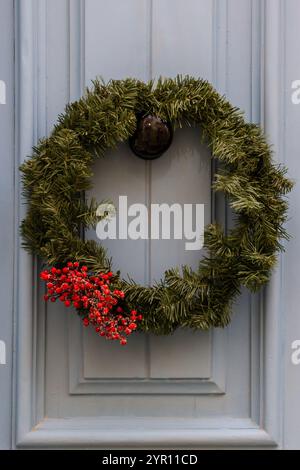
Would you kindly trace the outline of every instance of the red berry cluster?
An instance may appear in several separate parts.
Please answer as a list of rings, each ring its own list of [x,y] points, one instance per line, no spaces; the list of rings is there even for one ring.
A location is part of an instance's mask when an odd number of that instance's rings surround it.
[[[113,276],[112,272],[105,273],[97,275],[89,275],[87,266],[80,266],[78,262],[68,262],[66,266],[59,268],[53,267],[49,270],[41,271],[40,278],[46,282],[47,292],[44,297],[45,301],[55,302],[58,299],[64,303],[66,307],[74,306],[82,317],[84,326],[93,325],[97,333],[101,336],[113,340],[119,340],[121,345],[125,345],[127,342],[126,336],[130,335],[137,327],[137,322],[142,320],[142,315],[138,314],[136,310],[128,310],[125,305],[124,300],[125,295],[123,291],[112,288],[111,283]]]

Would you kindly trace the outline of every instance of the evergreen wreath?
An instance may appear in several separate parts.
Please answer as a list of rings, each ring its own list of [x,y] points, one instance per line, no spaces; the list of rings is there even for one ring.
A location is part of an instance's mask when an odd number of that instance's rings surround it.
[[[271,151],[261,130],[257,125],[245,122],[241,112],[215,91],[211,84],[204,80],[179,76],[174,79],[159,79],[155,85],[153,81],[145,83],[135,79],[112,80],[107,83],[95,80],[93,90],[88,90],[82,98],[68,105],[48,138],[42,139],[34,149],[33,154],[21,167],[25,195],[28,203],[28,211],[21,228],[25,248],[40,257],[51,267],[42,272],[41,276],[47,283],[46,300],[62,300],[66,306],[74,305],[85,325],[92,324],[98,333],[111,339],[118,339],[125,345],[127,335],[136,329],[162,334],[169,334],[179,327],[198,329],[225,326],[229,323],[232,304],[243,285],[254,292],[267,282],[279,251],[283,249],[280,239],[289,238],[283,226],[286,219],[287,203],[284,195],[292,189],[292,183],[286,176],[286,169],[272,163]],[[227,233],[215,222],[205,228],[204,241],[207,255],[200,261],[198,270],[194,271],[187,267],[166,270],[164,279],[149,288],[121,278],[120,273],[111,273],[111,263],[101,245],[93,240],[85,240],[81,235],[84,228],[95,227],[99,219],[96,214],[97,203],[93,200],[87,202],[82,195],[91,187],[91,165],[94,158],[103,156],[106,150],[129,138],[135,132],[138,115],[157,115],[175,127],[190,126],[201,126],[202,135],[210,148],[212,156],[220,162],[218,171],[214,176],[213,190],[226,194],[230,207],[234,210],[236,221],[234,228]]]

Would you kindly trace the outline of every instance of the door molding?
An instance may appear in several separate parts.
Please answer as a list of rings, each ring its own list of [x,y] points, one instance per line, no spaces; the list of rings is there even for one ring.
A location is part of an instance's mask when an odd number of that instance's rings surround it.
[[[261,411],[258,416],[252,409],[251,419],[235,420],[226,418],[193,420],[162,418],[103,419],[95,418],[46,419],[43,413],[43,370],[37,367],[37,358],[44,354],[45,350],[37,350],[37,335],[43,336],[44,332],[37,322],[37,312],[43,316],[37,293],[37,261],[22,249],[18,229],[14,246],[16,251],[14,290],[14,306],[17,318],[15,329],[16,346],[14,383],[15,387],[15,446],[20,448],[119,447],[190,447],[194,448],[201,447],[280,447],[282,440],[282,382],[283,364],[282,311],[280,301],[281,275],[281,259],[262,300],[262,333],[259,351],[252,351],[252,355],[260,354],[261,368],[260,392],[253,391]],[[21,194],[19,166],[30,153],[39,136],[46,133],[44,102],[46,77],[45,50],[46,0],[15,0],[16,42],[16,76],[18,80],[16,87],[16,152],[15,156],[16,182],[15,195],[17,219],[17,225],[24,216],[25,210]],[[278,46],[284,42],[284,2],[280,0],[252,0],[252,10],[259,9],[262,16],[261,46],[261,64],[265,64],[261,79],[261,89],[262,121],[268,134],[275,143],[275,149],[281,149],[282,135],[280,124],[275,117],[282,115],[280,96],[282,78],[278,60],[283,61],[283,48]],[[82,87],[84,70],[77,57],[82,57],[84,0],[70,0],[70,17],[76,18],[70,31],[70,66],[81,70],[79,78],[74,75],[70,81],[70,98],[75,99]],[[224,0],[214,0],[216,12],[224,11]],[[226,48],[226,40],[219,46]],[[81,49],[79,53],[74,51],[73,47]],[[277,53],[279,47],[280,60]]]

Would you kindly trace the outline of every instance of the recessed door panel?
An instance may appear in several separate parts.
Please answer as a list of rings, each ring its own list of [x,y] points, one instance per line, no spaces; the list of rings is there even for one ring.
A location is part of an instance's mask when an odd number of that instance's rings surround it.
[[[140,334],[132,335],[126,347],[99,338],[91,328],[83,329],[76,314],[60,306],[49,305],[45,325],[39,325],[40,337],[39,351],[45,349],[45,414],[51,418],[83,416],[147,417],[213,419],[214,427],[228,419],[252,419],[259,397],[259,304],[244,292],[234,308],[233,323],[228,328],[202,332],[180,330],[168,337]],[[65,1],[47,1],[47,70],[49,83],[47,89],[47,119],[49,128],[70,97],[70,81],[74,83],[79,74],[78,63],[83,77],[82,88],[98,75],[105,79],[135,77],[145,80],[163,75],[189,74],[212,80],[222,92],[228,91],[248,113],[258,109],[259,101],[252,82],[259,46],[254,39],[252,25],[247,20],[253,2],[249,0],[228,0],[226,9],[223,1],[193,0],[186,2],[170,0],[85,0],[76,11],[81,40],[73,44],[64,28],[70,19]],[[125,142],[94,162],[93,190],[86,195],[101,201],[110,199],[118,209],[119,196],[127,196],[128,207],[135,203],[144,204],[151,216],[151,204],[204,204],[204,220],[207,225],[215,215],[222,223],[231,223],[224,199],[215,200],[211,192],[211,157],[207,145],[200,142],[200,128],[176,130],[171,148],[158,160],[148,163],[136,157]],[[149,239],[104,240],[103,244],[112,258],[114,269],[120,269],[123,276],[129,274],[136,281],[146,285],[162,277],[165,269],[184,264],[196,268],[204,250],[186,250],[186,239],[153,240]],[[254,10],[252,24],[257,27],[259,20],[258,11]],[[85,235],[97,240],[95,229]],[[60,11],[60,21],[56,27],[56,11]],[[70,47],[72,60],[68,71]],[[243,31],[235,25],[244,24]],[[37,308],[42,312],[42,300]],[[60,56],[55,57],[60,46]],[[242,58],[242,67],[237,66]]]

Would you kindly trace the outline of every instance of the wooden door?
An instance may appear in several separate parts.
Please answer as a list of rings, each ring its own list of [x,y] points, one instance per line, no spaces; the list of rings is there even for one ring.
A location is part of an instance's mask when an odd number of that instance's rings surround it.
[[[18,407],[17,444],[24,447],[221,447],[276,446],[280,442],[279,417],[279,370],[270,361],[271,350],[280,359],[278,302],[271,300],[276,289],[276,278],[266,296],[252,296],[245,290],[234,307],[232,323],[226,328],[203,332],[179,331],[169,338],[136,333],[125,348],[101,340],[89,329],[84,330],[75,314],[58,305],[45,307],[37,281],[38,266],[35,260],[32,274],[32,259],[20,250],[18,261],[18,378],[17,385]],[[68,101],[76,99],[97,75],[106,79],[132,77],[142,79],[189,74],[209,80],[237,106],[242,108],[250,121],[272,123],[273,105],[267,90],[263,100],[262,50],[263,36],[267,47],[272,48],[271,18],[281,21],[280,10],[271,2],[250,0],[42,0],[18,4],[17,14],[20,24],[19,62],[21,66],[19,116],[23,139],[19,143],[19,155],[23,158],[37,138],[50,132],[57,117]],[[99,199],[110,198],[117,204],[119,195],[127,195],[129,204],[142,203],[149,207],[153,203],[200,203],[205,205],[205,223],[215,218],[227,226],[233,223],[224,198],[214,198],[211,192],[212,166],[208,149],[200,142],[199,129],[176,130],[172,147],[158,160],[148,163],[134,156],[125,143],[95,163],[92,195]],[[195,267],[203,252],[185,251],[183,240],[111,240],[104,242],[116,266],[139,282],[147,284],[160,277],[166,268],[185,263]],[[273,68],[272,54],[267,56],[265,66]],[[263,102],[267,113],[262,117]],[[96,237],[95,232],[89,232],[88,237]],[[270,123],[269,134],[275,131]]]

